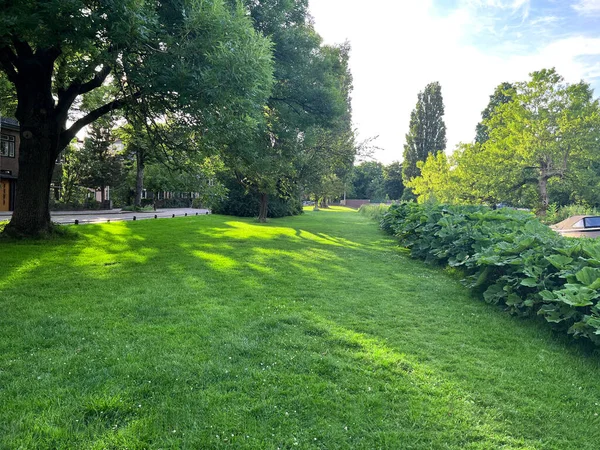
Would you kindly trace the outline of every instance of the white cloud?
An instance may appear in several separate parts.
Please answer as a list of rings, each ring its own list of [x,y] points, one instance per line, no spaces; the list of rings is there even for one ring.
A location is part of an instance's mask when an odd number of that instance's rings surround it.
[[[315,18],[316,29],[328,43],[342,42],[348,38],[352,44],[351,67],[354,78],[353,109],[354,120],[363,138],[379,135],[378,145],[385,151],[376,155],[379,160],[386,163],[401,159],[411,112],[417,102],[417,94],[428,82],[437,81],[441,82],[446,110],[445,116],[449,152],[461,141],[470,141],[474,138],[476,125],[495,87],[503,81],[525,81],[531,71],[554,67],[571,83],[600,74],[600,67],[588,67],[577,57],[588,55],[600,55],[600,39],[575,37],[552,42],[535,54],[523,55],[514,51],[502,52],[510,56],[503,57],[488,53],[465,43],[465,36],[482,23],[470,8],[461,8],[444,18],[430,16],[431,0],[415,2],[391,2],[387,0],[372,0],[367,6],[363,0],[311,0],[311,10]],[[501,3],[525,8],[526,1]],[[506,48],[520,44],[507,42]]]
[[[595,15],[600,14],[600,0],[579,0],[578,2],[572,5],[575,10],[581,14],[590,15]]]

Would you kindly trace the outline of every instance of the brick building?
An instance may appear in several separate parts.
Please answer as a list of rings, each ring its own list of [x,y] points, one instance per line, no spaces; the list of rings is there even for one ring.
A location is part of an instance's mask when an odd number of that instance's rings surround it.
[[[19,145],[20,140],[19,133],[19,125],[16,120],[8,118],[0,118],[0,211],[12,211],[14,207],[18,169]]]

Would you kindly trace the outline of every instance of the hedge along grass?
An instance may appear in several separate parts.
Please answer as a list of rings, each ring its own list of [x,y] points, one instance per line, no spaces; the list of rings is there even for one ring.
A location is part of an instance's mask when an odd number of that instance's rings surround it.
[[[385,213],[390,209],[390,205],[383,204],[369,205],[371,204],[366,204],[359,207],[358,213],[362,215],[370,218],[374,220],[380,221]]]
[[[483,298],[490,303],[504,305],[510,312],[521,315],[540,315],[550,323],[576,337],[588,339],[600,345],[600,245],[597,240],[564,238],[542,224],[530,213],[505,209],[493,211],[484,207],[450,206],[412,203],[393,206],[384,216],[381,225],[385,231],[397,235],[414,257],[447,264],[464,270],[468,276],[466,282],[472,288],[483,293]]]
[[[284,449],[598,449],[600,360],[542,326],[530,326],[482,302],[474,302],[459,282],[408,256],[370,220],[347,210],[335,208],[258,225],[253,219],[207,216],[71,227],[72,237],[50,241],[0,242],[0,448],[47,449]]]

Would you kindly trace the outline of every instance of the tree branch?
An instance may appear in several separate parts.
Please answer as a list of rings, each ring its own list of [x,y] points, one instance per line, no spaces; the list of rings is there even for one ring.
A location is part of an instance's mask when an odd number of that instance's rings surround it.
[[[74,82],[65,90],[61,90],[58,95],[59,99],[56,109],[58,116],[65,116],[73,103],[77,96],[85,94],[101,86],[104,82],[111,71],[111,66],[106,65],[98,72],[97,72],[93,79],[85,83]]]
[[[17,53],[20,58],[28,58],[33,56],[33,51],[27,42],[22,41],[18,39],[15,35],[11,35],[11,39]]]
[[[102,116],[114,110],[119,109],[139,98],[141,94],[139,91],[130,96],[118,99],[108,103],[92,111],[77,121],[69,128],[61,133],[59,144],[59,148],[64,148],[76,135],[82,128],[90,124]]]
[[[15,68],[15,62],[17,58],[12,49],[7,46],[0,48],[0,65],[7,76],[9,81],[16,85],[18,78],[18,74]]]

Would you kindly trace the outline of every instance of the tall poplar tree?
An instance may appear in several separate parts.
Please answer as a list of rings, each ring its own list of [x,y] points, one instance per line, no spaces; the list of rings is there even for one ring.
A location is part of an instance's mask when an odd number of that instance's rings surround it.
[[[406,143],[404,147],[404,161],[402,167],[402,176],[405,183],[420,175],[420,170],[417,166],[417,162],[426,160],[429,154],[435,155],[445,150],[446,146],[446,127],[443,119],[444,113],[444,107],[440,84],[435,82],[427,85],[423,91],[418,94],[418,100],[416,106],[411,115],[409,132],[406,136]],[[404,193],[409,193],[411,189],[406,189]]]

